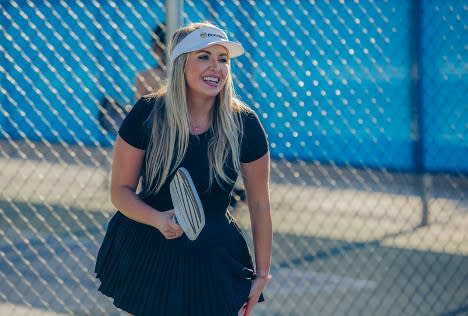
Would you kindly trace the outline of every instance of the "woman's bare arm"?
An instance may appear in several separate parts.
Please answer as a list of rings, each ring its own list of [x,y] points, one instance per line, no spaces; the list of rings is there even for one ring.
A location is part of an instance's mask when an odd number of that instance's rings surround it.
[[[257,277],[252,286],[248,301],[245,307],[245,315],[249,315],[252,309],[257,302],[260,295],[264,288],[269,276],[272,245],[272,224],[270,211],[269,188],[269,152],[262,157],[255,161],[248,163],[243,163],[241,168],[247,199],[250,215],[255,252],[256,271]]]
[[[141,200],[136,193],[145,152],[132,146],[127,143],[118,135],[114,148],[111,182],[111,200],[114,206],[121,212],[128,217],[138,222],[152,226],[160,230],[166,237],[170,236],[174,233],[181,233],[180,227],[171,221],[172,212],[161,212],[153,208]]]

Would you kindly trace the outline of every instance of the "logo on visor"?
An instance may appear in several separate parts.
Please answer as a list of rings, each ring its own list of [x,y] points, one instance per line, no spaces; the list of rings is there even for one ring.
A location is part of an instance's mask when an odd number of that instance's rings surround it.
[[[200,35],[200,38],[204,39],[208,37],[217,37],[222,39],[224,40],[228,39],[226,37],[220,34],[218,34],[202,32]]]

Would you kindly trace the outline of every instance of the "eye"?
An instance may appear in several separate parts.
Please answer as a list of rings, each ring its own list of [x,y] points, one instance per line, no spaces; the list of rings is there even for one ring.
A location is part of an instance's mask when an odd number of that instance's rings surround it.
[[[230,60],[226,57],[220,57],[219,60],[219,62],[226,63],[230,62],[228,61]]]
[[[208,60],[209,58],[210,57],[206,54],[202,54],[198,56],[198,59],[203,60]]]

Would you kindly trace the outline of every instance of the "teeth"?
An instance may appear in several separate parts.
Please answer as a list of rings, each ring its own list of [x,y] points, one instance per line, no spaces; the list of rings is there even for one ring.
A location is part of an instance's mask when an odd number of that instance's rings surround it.
[[[203,80],[205,81],[214,82],[212,83],[217,83],[219,82],[219,78],[213,77],[206,76],[208,77],[203,77]]]

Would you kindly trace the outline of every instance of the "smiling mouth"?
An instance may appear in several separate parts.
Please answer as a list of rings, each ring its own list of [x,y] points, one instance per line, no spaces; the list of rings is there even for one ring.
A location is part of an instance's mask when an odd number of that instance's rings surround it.
[[[206,76],[202,78],[205,82],[212,85],[214,84],[218,84],[220,82],[220,78],[210,76]]]

